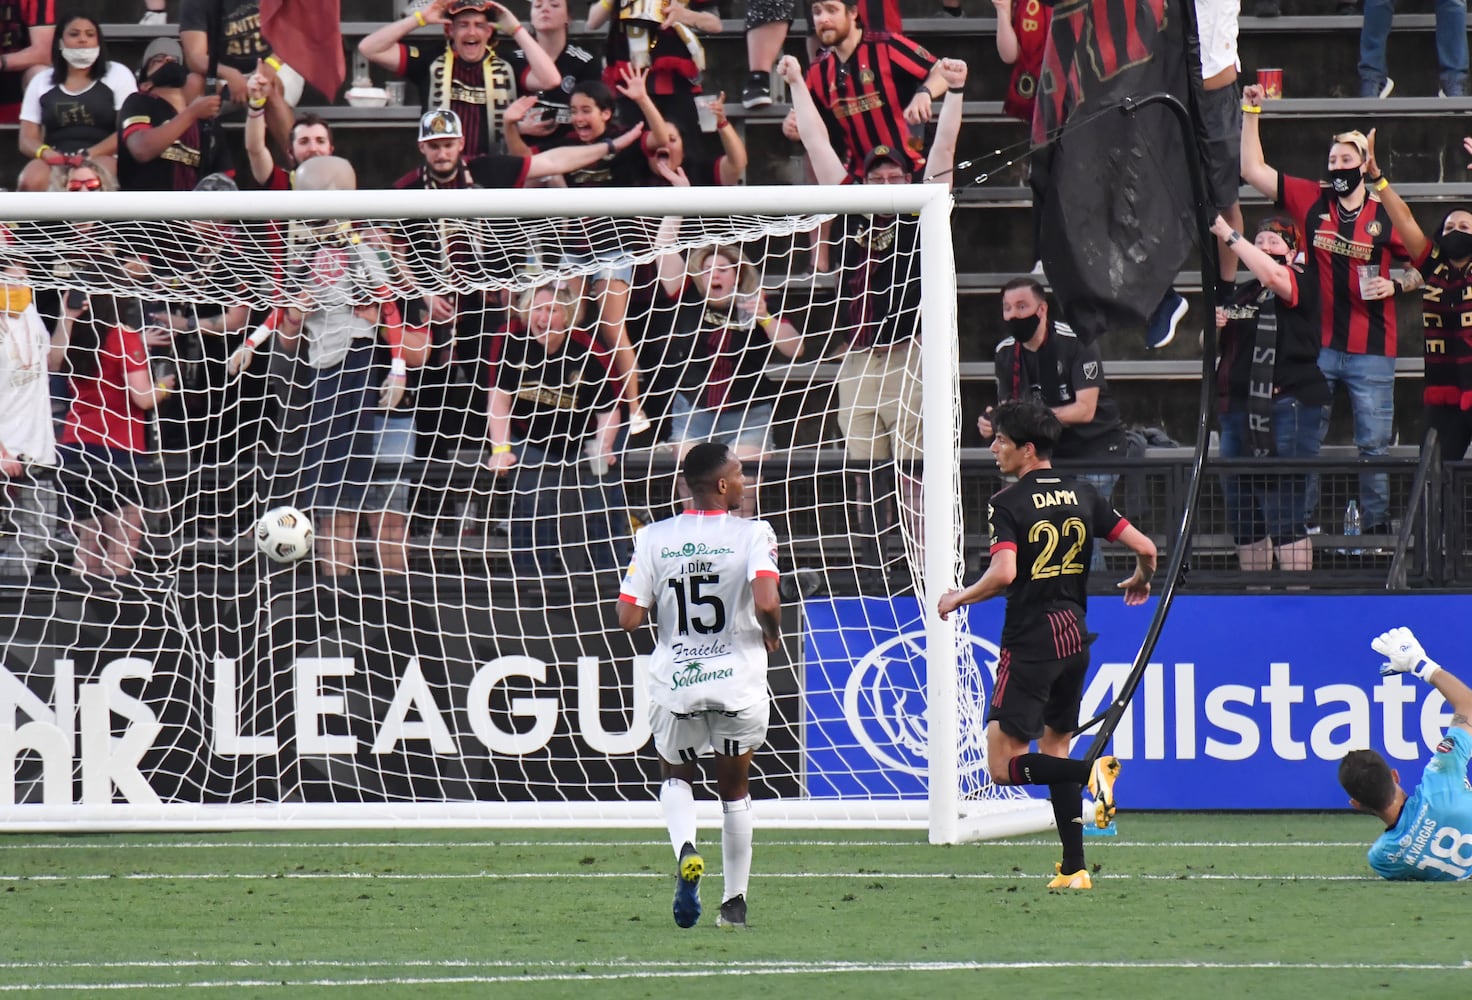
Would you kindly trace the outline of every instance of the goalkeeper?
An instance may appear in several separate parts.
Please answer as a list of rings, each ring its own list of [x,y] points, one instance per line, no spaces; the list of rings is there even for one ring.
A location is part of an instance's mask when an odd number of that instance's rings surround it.
[[[1467,769],[1472,750],[1472,688],[1428,658],[1411,630],[1401,627],[1384,632],[1373,640],[1370,647],[1387,658],[1380,674],[1411,673],[1440,692],[1454,711],[1450,724],[1423,773],[1421,781],[1409,795],[1399,784],[1399,775],[1378,752],[1366,749],[1348,752],[1339,765],[1338,778],[1355,809],[1378,817],[1387,827],[1368,850],[1369,865],[1386,880],[1460,881],[1472,877],[1472,792],[1467,783]]]

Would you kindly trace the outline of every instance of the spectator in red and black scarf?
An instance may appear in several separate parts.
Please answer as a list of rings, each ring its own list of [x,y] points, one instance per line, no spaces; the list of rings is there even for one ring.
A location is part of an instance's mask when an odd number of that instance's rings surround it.
[[[492,0],[435,0],[426,7],[412,12],[362,39],[357,49],[367,60],[413,83],[419,92],[422,110],[453,110],[460,118],[465,131],[466,147],[473,156],[498,151],[502,141],[502,114],[520,95],[522,87],[539,90],[560,86],[562,78],[555,64],[510,10]],[[409,33],[432,24],[444,24],[445,41],[417,45],[405,40]],[[495,48],[499,37],[519,45],[526,66],[521,73]]]
[[[1455,208],[1446,214],[1433,239],[1422,231],[1404,200],[1387,183],[1377,191],[1415,266],[1425,279],[1426,289],[1422,304],[1425,366],[1423,396],[1426,428],[1437,430],[1443,462],[1460,462],[1472,443],[1472,208]],[[1370,172],[1379,172],[1374,159],[1374,131],[1368,136]],[[1466,151],[1472,155],[1472,137],[1463,140]]]

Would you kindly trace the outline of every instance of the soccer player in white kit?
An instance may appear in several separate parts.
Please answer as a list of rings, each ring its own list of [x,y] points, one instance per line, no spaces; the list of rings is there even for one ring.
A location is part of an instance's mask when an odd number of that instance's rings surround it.
[[[765,741],[770,707],[766,676],[769,653],[780,646],[780,604],[775,533],[765,521],[735,517],[744,496],[742,464],[724,443],[704,442],[688,451],[681,469],[692,498],[691,508],[643,528],[636,533],[633,557],[620,589],[618,623],[631,632],[643,625],[650,606],[656,607],[657,644],[649,664],[651,725],[662,772],[661,804],[678,861],[673,913],[678,927],[693,927],[701,914],[698,886],[705,864],[698,850],[693,786],[698,758],[714,751],[717,789],[723,806],[722,852],[724,888],[718,927],[744,927],[752,848],[752,813],[747,781],[752,753]]]

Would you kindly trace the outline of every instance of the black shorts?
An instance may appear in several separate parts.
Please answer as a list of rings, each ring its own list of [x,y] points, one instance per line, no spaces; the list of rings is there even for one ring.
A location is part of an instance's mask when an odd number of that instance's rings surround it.
[[[1077,729],[1080,705],[1089,663],[1088,649],[1064,659],[1038,662],[1016,661],[1004,648],[999,663],[996,682],[986,718],[987,723],[996,721],[1004,733],[1013,738],[1030,742],[1042,737],[1045,727],[1061,733],[1070,733]]]
[[[132,452],[96,444],[62,444],[57,447],[62,463],[58,477],[62,488],[67,516],[72,522],[96,520],[105,515],[113,515],[126,508],[143,505],[143,488],[136,463],[141,457]]]
[[[1209,198],[1217,211],[1224,211],[1239,202],[1240,176],[1240,139],[1242,128],[1240,86],[1234,83],[1212,91],[1204,91],[1201,103],[1202,123],[1205,135],[1201,142]]]

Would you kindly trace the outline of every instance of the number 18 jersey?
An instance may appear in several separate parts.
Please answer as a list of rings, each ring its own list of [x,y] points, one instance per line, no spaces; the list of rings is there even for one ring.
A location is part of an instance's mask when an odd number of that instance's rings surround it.
[[[710,710],[738,711],[766,699],[767,652],[756,614],[750,582],[762,576],[777,578],[775,533],[765,521],[735,517],[724,512],[690,511],[650,525],[636,532],[633,557],[621,587],[620,600],[656,610],[657,645],[649,665],[651,702],[679,714]]]
[[[1472,874],[1472,795],[1467,782],[1467,767],[1472,754],[1472,735],[1458,725],[1448,729],[1424,771],[1421,782],[1405,802],[1397,823],[1379,836],[1368,853],[1369,866],[1386,879],[1444,881],[1468,879]]]

